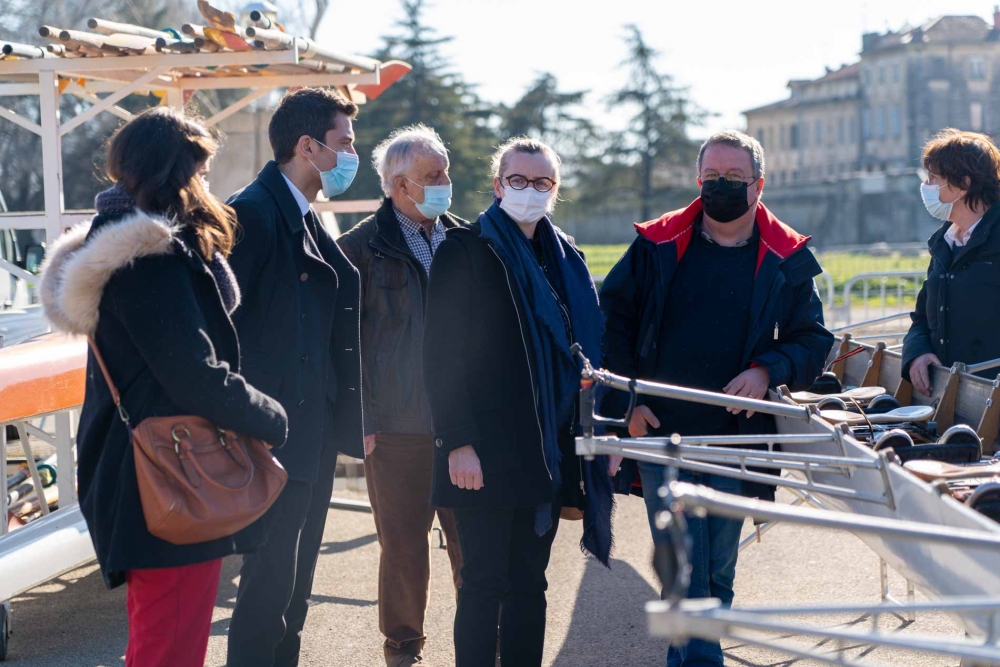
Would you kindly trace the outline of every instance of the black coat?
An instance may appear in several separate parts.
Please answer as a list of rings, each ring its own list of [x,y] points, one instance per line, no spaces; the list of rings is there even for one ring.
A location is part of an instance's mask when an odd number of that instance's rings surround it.
[[[294,480],[316,482],[321,452],[328,446],[355,458],[363,458],[363,451],[358,273],[322,225],[318,225],[316,240],[308,233],[300,210],[275,162],[268,162],[252,183],[232,196],[229,203],[236,211],[242,233],[229,260],[243,292],[243,304],[233,316],[243,348],[243,369],[249,381],[280,401],[288,413],[289,433],[287,445],[276,455]]]
[[[926,353],[934,353],[946,367],[960,361],[968,365],[1000,358],[1000,230],[1000,203],[996,203],[987,211],[965,246],[952,249],[943,237],[952,223],[945,223],[928,241],[931,257],[926,281],[919,293],[915,310],[911,315],[912,325],[904,341],[903,352],[903,377],[909,381],[909,368],[916,358]],[[984,377],[994,379],[999,371],[995,368],[981,372]]]
[[[805,389],[819,375],[835,338],[824,326],[822,304],[812,279],[822,271],[806,244],[809,239],[796,233],[775,218],[762,204],[758,206],[756,221],[760,240],[758,261],[750,305],[750,321],[744,353],[744,368],[759,365],[768,369],[771,387],[786,385],[793,390]],[[659,329],[670,324],[663,319],[665,303],[676,268],[688,244],[701,211],[700,198],[685,209],[668,213],[658,220],[636,225],[639,235],[603,283],[600,295],[607,322],[604,341],[605,367],[629,378],[654,379],[660,356],[671,351],[658,349]],[[772,416],[760,414],[748,419],[744,411],[738,419],[741,434],[775,433],[776,425]],[[626,460],[616,480],[619,491],[628,493],[637,474],[634,464]],[[610,392],[602,410],[615,417],[624,412],[624,392]],[[744,483],[745,495],[773,500],[774,486]]]
[[[282,446],[288,429],[285,412],[277,402],[251,386],[240,375],[240,348],[215,278],[188,238],[162,220],[139,213],[115,219],[97,215],[88,232],[86,224],[70,231],[53,246],[43,275],[41,292],[46,314],[56,327],[69,333],[94,335],[134,426],[152,416],[198,415],[224,427]],[[78,481],[81,510],[87,522],[106,584],[110,587],[121,585],[129,569],[173,567],[207,561],[254,547],[263,535],[252,527],[235,537],[179,547],[154,537],[147,531],[136,479],[133,448],[129,432],[119,418],[107,386],[92,354],[88,358],[85,400],[78,429]]]
[[[427,272],[410,250],[390,199],[386,198],[376,213],[362,221],[338,239],[337,243],[361,274],[361,314],[363,391],[366,435],[377,432],[426,434],[432,432],[432,420],[424,386],[422,368],[422,350],[424,335],[424,304],[428,281]],[[446,213],[439,218],[447,229],[469,224],[465,221]]]
[[[431,269],[427,298],[424,352],[424,378],[433,417],[435,442],[431,504],[441,507],[520,507],[531,506],[556,501],[582,508],[581,498],[555,497],[544,457],[541,430],[535,410],[532,371],[520,322],[528,317],[502,261],[481,234],[479,222],[451,230],[435,254]],[[451,483],[448,457],[451,451],[472,444],[481,462],[484,486],[480,491],[462,490]],[[579,487],[580,473],[571,435],[563,435],[559,443],[563,454],[563,488],[571,491]]]

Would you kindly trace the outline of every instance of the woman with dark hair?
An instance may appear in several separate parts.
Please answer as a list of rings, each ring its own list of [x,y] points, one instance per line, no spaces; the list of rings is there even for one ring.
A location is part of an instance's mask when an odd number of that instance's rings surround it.
[[[453,508],[464,561],[454,631],[457,667],[493,667],[498,638],[502,665],[538,667],[542,660],[546,615],[546,569],[562,508],[584,511],[583,547],[607,565],[611,544],[612,492],[608,461],[602,456],[588,463],[575,454],[581,365],[569,349],[577,341],[595,366],[600,363],[603,320],[593,282],[579,249],[549,220],[558,192],[560,158],[548,145],[522,137],[507,141],[493,156],[494,202],[472,226],[450,230],[434,256],[428,285],[424,342],[424,375],[433,419],[435,443],[431,505]]]
[[[929,396],[932,390],[929,366],[933,364],[950,366],[956,362],[971,364],[1000,358],[1000,243],[1000,234],[997,230],[1000,213],[1000,151],[987,135],[946,128],[925,145],[922,163],[928,177],[921,185],[921,195],[929,214],[945,222],[928,240],[931,258],[927,279],[918,296],[916,308],[911,315],[912,324],[903,345],[903,376],[922,394]],[[997,368],[982,372],[984,377],[996,377]]]
[[[241,353],[230,317],[241,297],[225,258],[233,247],[237,224],[232,210],[208,193],[203,177],[218,145],[204,127],[176,109],[160,107],[144,112],[122,127],[108,144],[107,173],[115,186],[97,196],[94,220],[71,229],[53,245],[42,278],[41,295],[47,318],[60,330],[94,338],[133,425],[153,416],[197,415],[216,425],[279,446],[286,440],[287,418],[281,405],[246,383],[239,373]],[[128,583],[129,638],[125,663],[130,667],[200,667],[204,662],[223,556],[254,546],[254,526],[234,537],[180,546],[155,538],[147,529],[139,493],[130,431],[120,416],[92,351],[88,359],[87,384],[77,438],[79,498],[106,585],[111,588]]]

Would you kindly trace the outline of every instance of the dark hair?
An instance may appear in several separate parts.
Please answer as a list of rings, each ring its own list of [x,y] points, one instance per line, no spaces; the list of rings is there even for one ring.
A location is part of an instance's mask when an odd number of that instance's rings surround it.
[[[925,146],[922,161],[924,169],[941,177],[951,186],[967,191],[965,201],[970,208],[976,209],[982,206],[988,208],[1000,200],[1000,151],[987,135],[947,128],[932,137]]]
[[[119,129],[108,143],[106,169],[109,177],[129,191],[139,210],[176,219],[180,223],[191,227],[198,239],[199,251],[209,261],[216,249],[227,256],[233,248],[237,223],[235,212],[206,190],[198,171],[216,152],[218,144],[205,127],[179,109],[162,106],[144,111]]]
[[[273,114],[269,124],[268,133],[275,161],[281,164],[287,163],[294,155],[295,147],[302,136],[308,136],[321,142],[325,141],[326,133],[335,127],[338,112],[353,120],[357,116],[358,106],[338,91],[327,88],[303,88],[288,93],[284,96]]]

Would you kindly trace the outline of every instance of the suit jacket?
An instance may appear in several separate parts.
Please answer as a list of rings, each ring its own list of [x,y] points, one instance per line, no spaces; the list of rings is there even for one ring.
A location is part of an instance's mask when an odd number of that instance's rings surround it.
[[[323,449],[330,446],[349,456],[363,458],[362,402],[361,389],[359,275],[320,223],[310,232],[298,206],[276,163],[270,160],[252,183],[232,196],[228,203],[236,210],[241,230],[229,261],[241,287],[243,303],[233,316],[241,343],[244,374],[253,385],[279,400],[288,413],[289,431],[286,446],[275,452],[292,479],[315,483],[319,474],[318,466]]]

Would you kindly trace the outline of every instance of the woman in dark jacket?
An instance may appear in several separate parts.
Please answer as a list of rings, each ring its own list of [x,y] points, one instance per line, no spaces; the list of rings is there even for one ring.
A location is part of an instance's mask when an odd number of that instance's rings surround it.
[[[1000,230],[1000,151],[988,136],[947,128],[930,140],[924,149],[923,165],[928,177],[921,187],[921,194],[929,213],[945,223],[928,241],[931,257],[927,280],[919,293],[915,311],[911,314],[912,324],[903,345],[903,377],[911,381],[917,391],[929,397],[932,391],[929,366],[933,364],[950,366],[958,361],[969,365],[1000,358]],[[995,378],[999,369],[994,368],[981,372],[984,377]]]
[[[241,298],[225,258],[233,246],[236,227],[234,212],[209,194],[203,176],[217,145],[205,128],[173,109],[162,107],[145,112],[126,124],[110,141],[106,169],[115,186],[97,196],[95,219],[69,231],[54,244],[42,276],[41,293],[46,314],[56,329],[94,337],[133,425],[153,416],[194,415],[277,446],[283,445],[288,427],[282,406],[246,383],[239,373],[239,344],[229,316]],[[222,558],[252,544],[251,529],[237,537],[180,546],[163,541],[148,533],[141,506],[130,433],[118,413],[92,352],[88,359],[86,392],[78,432],[78,481],[81,510],[86,519],[106,584],[111,588],[128,583],[129,637],[125,663],[130,667],[200,667],[204,663]]]
[[[603,321],[594,287],[582,255],[548,218],[558,194],[559,158],[546,144],[519,137],[502,145],[493,158],[495,202],[470,228],[451,229],[435,255],[428,288],[424,350],[424,371],[435,431],[432,505],[454,508],[464,563],[454,630],[457,667],[493,667],[497,645],[498,619],[501,663],[529,667],[541,665],[545,623],[545,572],[562,507],[584,509],[584,547],[607,565],[611,542],[611,485],[605,458],[587,462],[574,454],[580,366],[569,350],[576,341],[595,364],[599,363]]]

